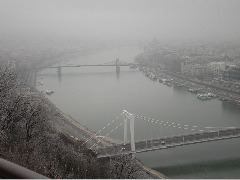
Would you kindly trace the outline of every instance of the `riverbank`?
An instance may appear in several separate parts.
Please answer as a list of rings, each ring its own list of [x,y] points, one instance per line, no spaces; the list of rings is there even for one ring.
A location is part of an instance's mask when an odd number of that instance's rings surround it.
[[[62,123],[69,129],[69,123],[64,122],[64,117],[58,112],[56,110],[46,98],[33,87],[28,86],[24,83],[24,79],[19,83],[15,67],[1,64],[1,69],[0,74],[1,80],[0,112],[1,110],[0,133],[0,153],[3,158],[21,165],[46,176],[50,178],[87,178],[103,177],[102,173],[98,168],[99,164],[94,154],[81,144],[83,143],[72,138],[66,133],[60,129],[58,125]],[[85,173],[86,169],[89,173]]]
[[[143,72],[145,75],[147,77],[154,81],[157,81],[171,87],[172,85],[176,88],[181,88],[192,93],[197,94],[197,98],[201,100],[210,100],[214,98],[218,98],[221,101],[227,102],[235,105],[239,107],[240,107],[240,94],[237,92],[230,90],[226,88],[220,87],[205,81],[197,79],[190,78],[180,74],[175,73],[165,70],[157,68],[155,68],[151,66],[140,66],[139,70]],[[205,97],[208,95],[209,93],[209,97]]]
[[[67,115],[57,108],[53,103],[48,100],[48,102],[47,102],[51,107],[52,111],[57,111],[55,120],[54,125],[58,130],[67,134],[74,139],[78,141],[88,142],[83,144],[88,148],[95,144],[98,144],[98,147],[101,146],[105,145],[110,146],[114,144],[115,144],[115,140],[110,138],[106,139],[99,139],[95,136],[96,132],[91,131],[87,127],[83,126],[77,121],[69,115]],[[112,157],[111,160],[104,161],[103,166],[106,166],[106,162],[110,163],[107,165],[110,172],[108,173],[108,177],[104,177],[107,178],[141,178],[147,179],[151,178],[158,179],[166,178],[166,176],[152,169],[145,166],[141,162],[136,159],[132,159],[131,156],[123,156],[119,157]],[[99,164],[101,164],[102,163],[100,160]]]
[[[145,168],[135,159],[134,160],[129,156],[116,157],[102,161],[97,159],[95,153],[88,148],[99,141],[96,137],[94,132],[83,126],[72,118],[62,112],[40,92],[30,85],[23,79],[18,83],[19,78],[14,67],[7,67],[7,71],[1,73],[1,83],[5,89],[1,89],[1,115],[2,113],[0,128],[1,126],[1,146],[0,151],[1,157],[7,159],[30,169],[51,178],[163,178]],[[98,146],[106,145],[110,145],[109,141],[101,140]],[[30,79],[26,76],[21,76],[27,79]]]
[[[114,144],[114,140],[111,140],[111,144],[110,142],[103,139],[100,140],[96,138],[95,133],[79,124],[79,123],[69,116],[65,114],[61,111],[53,104],[49,101],[47,100],[46,102],[50,107],[54,113],[54,125],[58,130],[58,131],[62,132],[70,137],[76,141],[86,144],[86,148],[90,147],[94,144],[98,142],[98,146],[108,145],[109,146],[113,144]],[[133,170],[130,170],[135,173],[133,174],[132,174],[127,171],[126,172],[122,171],[122,175],[121,172],[117,172],[119,168],[113,169],[111,169],[111,167],[122,166],[121,158],[119,157],[115,158],[113,157],[109,165],[107,165],[110,171],[114,171],[116,172],[108,173],[108,177],[104,177],[107,178],[112,178],[111,175],[115,176],[118,178],[128,177],[131,178],[165,178],[165,176],[155,171],[145,167],[142,163],[135,159],[133,160],[128,158],[130,158],[131,157],[126,158],[126,161],[131,161],[131,163],[129,162],[124,162],[126,167]],[[101,160],[97,163],[101,166]],[[103,166],[106,166],[106,162],[104,162]],[[87,143],[83,142],[87,141]],[[125,164],[130,163],[127,165]],[[96,161],[98,161],[97,158]],[[106,168],[105,171],[107,171]]]

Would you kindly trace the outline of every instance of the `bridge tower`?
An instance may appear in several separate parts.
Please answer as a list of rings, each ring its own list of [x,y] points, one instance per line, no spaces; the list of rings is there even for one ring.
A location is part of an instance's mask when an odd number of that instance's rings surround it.
[[[59,83],[61,83],[62,77],[62,68],[63,67],[59,66],[57,68],[58,79]]]
[[[116,67],[119,66],[119,58],[117,58],[115,63]]]
[[[120,73],[120,67],[119,62],[119,58],[117,58],[115,63],[116,67],[116,71],[117,79],[119,79]]]
[[[123,110],[122,115],[123,113],[124,127],[124,146],[127,142],[127,138],[128,122],[130,122],[130,134],[131,138],[130,139],[131,147],[131,151],[134,152],[135,152],[135,140],[134,133],[135,135],[134,130],[134,124],[135,116],[127,111],[125,110]]]

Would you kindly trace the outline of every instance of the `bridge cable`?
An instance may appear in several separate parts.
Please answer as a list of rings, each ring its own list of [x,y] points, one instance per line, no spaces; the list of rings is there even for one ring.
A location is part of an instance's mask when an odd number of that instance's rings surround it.
[[[236,128],[234,127],[206,127],[208,126],[204,127],[201,127],[201,128],[197,125],[193,125],[183,124],[183,125],[178,122],[168,121],[159,120],[140,115],[135,115],[136,118],[139,119],[143,120],[148,123],[153,124],[161,125],[163,127],[168,127],[181,129],[185,130],[196,131],[202,132],[207,131],[212,131],[212,129],[221,129]]]
[[[119,122],[119,125],[114,127],[103,136],[105,137],[109,137],[109,135],[114,133],[115,131],[116,133],[116,129],[117,130],[123,125],[122,121],[120,124]],[[101,140],[99,138],[98,141],[92,145],[89,149],[91,149],[100,143]]]
[[[118,115],[116,118],[107,123],[106,124],[103,128],[99,129],[96,133],[92,134],[90,138],[89,138],[85,141],[81,144],[83,145],[86,144],[86,143],[94,138],[99,135],[101,135],[101,133],[109,127],[110,127],[110,125],[114,123],[118,120]]]

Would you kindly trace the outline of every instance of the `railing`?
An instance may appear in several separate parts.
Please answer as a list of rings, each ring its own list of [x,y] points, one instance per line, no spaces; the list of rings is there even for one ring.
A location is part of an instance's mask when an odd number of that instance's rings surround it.
[[[223,129],[218,131],[214,131],[199,133],[185,135],[168,137],[166,138],[155,139],[143,141],[139,141],[135,143],[136,147],[136,151],[134,152],[131,151],[130,144],[118,144],[114,146],[110,146],[105,148],[99,148],[98,151],[98,158],[114,156],[120,155],[124,154],[139,153],[158,150],[171,148],[179,146],[189,145],[193,144],[209,142],[214,141],[225,140],[235,138],[240,138],[240,128],[226,128],[228,129]]]
[[[30,170],[14,163],[8,161],[0,158],[0,180],[1,178],[18,179],[46,179],[48,178],[44,176]]]

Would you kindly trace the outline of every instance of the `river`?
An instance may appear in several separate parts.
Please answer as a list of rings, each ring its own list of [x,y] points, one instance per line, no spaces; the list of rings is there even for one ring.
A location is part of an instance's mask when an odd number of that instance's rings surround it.
[[[179,123],[182,125],[195,125],[205,130],[204,127],[219,127],[240,126],[240,109],[227,104],[222,104],[220,100],[202,101],[198,100],[195,95],[178,88],[169,87],[146,78],[141,72],[122,66],[119,74],[116,73],[115,67],[82,67],[78,68],[63,68],[60,76],[55,69],[44,69],[38,76],[38,81],[42,81],[43,85],[38,85],[38,89],[43,90],[49,89],[56,91],[48,98],[67,114],[69,114],[81,123],[96,131],[103,127],[112,120],[117,119],[113,124],[104,129],[102,135],[107,134],[111,129],[110,127],[118,126],[122,121],[120,114],[123,109],[126,109],[130,112],[142,115],[163,121]],[[138,154],[136,157],[146,165],[161,172],[171,178],[240,178],[240,139],[234,139],[222,141],[192,145],[163,150]],[[118,57],[121,61],[132,62],[134,57],[142,50],[136,47],[124,47],[120,48],[110,49],[93,54],[70,59],[61,64],[86,64],[103,63],[113,61]],[[135,120],[135,140],[147,139],[155,137],[170,136],[191,133],[190,129],[187,130],[170,127],[164,127],[158,124],[147,123],[140,120]],[[121,141],[123,140],[123,127],[113,132],[110,136]]]

